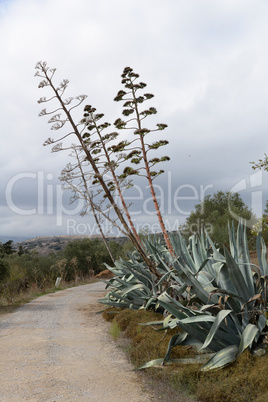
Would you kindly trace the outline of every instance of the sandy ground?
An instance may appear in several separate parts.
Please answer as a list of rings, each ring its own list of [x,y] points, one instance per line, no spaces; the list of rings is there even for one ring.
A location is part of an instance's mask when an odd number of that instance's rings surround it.
[[[156,399],[145,391],[141,376],[133,371],[124,354],[116,345],[108,333],[108,325],[101,316],[95,313],[101,309],[96,300],[104,294],[104,283],[98,283],[72,288],[41,297],[20,308],[15,313],[2,317],[0,323],[0,401],[96,401],[107,402],[111,401],[134,402],[151,401]]]

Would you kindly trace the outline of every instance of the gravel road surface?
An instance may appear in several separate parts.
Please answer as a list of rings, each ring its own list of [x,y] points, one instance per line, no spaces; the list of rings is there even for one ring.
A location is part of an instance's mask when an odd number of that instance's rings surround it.
[[[108,333],[108,325],[101,316],[95,313],[101,309],[96,300],[104,294],[104,284],[99,282],[92,284],[68,289],[41,297],[18,309],[15,313],[2,317],[0,324],[0,401],[61,401],[136,402],[151,401],[155,399],[144,391],[141,377],[136,373],[131,371],[132,367],[127,362],[123,352],[117,347]]]

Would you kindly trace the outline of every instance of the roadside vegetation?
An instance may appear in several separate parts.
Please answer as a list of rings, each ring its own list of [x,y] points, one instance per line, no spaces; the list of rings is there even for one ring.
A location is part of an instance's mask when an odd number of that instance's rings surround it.
[[[55,287],[56,279],[61,278],[60,288],[81,284],[87,282],[100,272],[105,269],[104,263],[112,264],[112,260],[106,248],[100,239],[83,239],[70,242],[63,251],[53,252],[46,256],[41,255],[35,251],[29,252],[20,247],[15,251],[11,240],[5,243],[0,243],[0,308],[4,311],[12,309],[12,307],[31,299],[38,295],[56,290]],[[117,242],[111,241],[110,247],[116,257],[119,258],[123,251],[123,246]]]
[[[180,232],[169,235],[177,257],[173,258],[160,238],[151,236],[144,244],[154,260],[161,279],[155,278],[139,260],[135,253],[129,254],[129,258],[116,261],[115,266],[109,268],[115,276],[106,283],[110,290],[100,302],[108,306],[133,309],[150,309],[164,314],[162,320],[147,324],[157,326],[162,330],[168,331],[177,328],[178,333],[173,335],[165,355],[156,361],[149,361],[142,368],[173,363],[184,363],[171,357],[173,349],[178,345],[190,345],[196,348],[196,361],[200,362],[200,353],[202,353],[203,371],[218,369],[232,363],[247,349],[251,349],[253,353],[265,354],[268,342],[267,312],[268,268],[265,242],[259,234],[256,240],[257,263],[251,261],[245,227],[242,220],[235,231],[234,225],[229,226],[229,249],[220,250],[206,232],[202,232],[200,236],[192,235],[187,244]]]
[[[218,402],[225,401],[266,401],[268,397],[267,383],[268,357],[267,351],[268,341],[267,283],[268,279],[266,245],[260,234],[252,232],[249,237],[252,245],[255,239],[255,248],[249,249],[247,239],[247,230],[242,221],[237,227],[229,226],[226,248],[217,248],[211,238],[202,230],[199,235],[190,236],[189,242],[178,233],[170,237],[179,262],[172,260],[163,242],[154,236],[149,236],[143,242],[158,262],[157,267],[162,273],[162,277],[171,278],[167,287],[163,282],[154,280],[136,259],[134,253],[129,253],[127,261],[122,259],[110,268],[115,277],[106,282],[110,290],[101,302],[109,307],[104,310],[103,315],[106,320],[111,322],[110,333],[126,353],[136,369],[145,371],[147,380],[163,401],[176,400],[182,397],[190,400]],[[236,328],[237,332],[228,331]]]
[[[267,354],[260,357],[252,355],[250,351],[246,351],[231,365],[220,370],[215,370],[206,372],[200,371],[201,364],[174,364],[164,366],[160,365],[146,370],[145,375],[149,384],[163,401],[177,401],[181,396],[193,401],[215,402],[228,401],[253,401],[263,402],[268,400],[267,380],[268,358]],[[165,355],[169,342],[172,336],[171,332],[166,335],[161,331],[156,331],[153,327],[140,325],[142,323],[161,320],[161,315],[152,311],[108,308],[103,314],[104,318],[111,323],[110,333],[116,335],[118,347],[123,349],[136,369],[149,361]],[[172,353],[174,358],[185,359],[194,358],[195,350],[189,346],[181,346],[175,347]]]

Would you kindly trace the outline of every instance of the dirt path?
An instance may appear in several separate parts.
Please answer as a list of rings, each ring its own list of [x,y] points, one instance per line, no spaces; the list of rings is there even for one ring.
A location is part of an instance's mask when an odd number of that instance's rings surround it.
[[[118,349],[107,332],[108,325],[101,316],[94,313],[101,308],[95,304],[103,293],[104,286],[101,282],[82,286],[43,296],[22,307],[16,312],[0,319],[0,401],[72,401],[135,402],[150,401],[154,400],[142,387],[142,381],[139,375],[132,371],[122,351]]]

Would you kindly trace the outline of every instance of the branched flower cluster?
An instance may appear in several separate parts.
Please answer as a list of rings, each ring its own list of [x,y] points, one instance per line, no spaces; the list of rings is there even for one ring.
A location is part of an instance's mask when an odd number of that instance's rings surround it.
[[[49,138],[43,145],[54,145],[51,151],[55,152],[64,149],[72,149],[77,161],[62,172],[61,180],[66,182],[74,191],[74,198],[83,197],[92,210],[102,213],[105,219],[110,219],[109,215],[104,216],[101,206],[104,199],[108,201],[108,210],[113,210],[117,217],[114,222],[118,219],[123,234],[128,236],[151,271],[158,276],[153,263],[146,254],[134,226],[129,212],[129,208],[123,196],[123,190],[131,186],[130,176],[143,174],[148,179],[153,199],[156,206],[158,217],[162,222],[162,229],[167,240],[167,236],[164,226],[152,183],[152,179],[164,171],[151,171],[150,168],[158,163],[170,160],[167,156],[148,160],[147,153],[152,150],[168,144],[164,139],[150,145],[143,142],[148,133],[164,130],[168,125],[160,124],[153,130],[142,127],[141,123],[146,117],[158,113],[153,106],[139,112],[138,106],[144,102],[151,99],[154,95],[147,93],[138,96],[137,91],[146,88],[146,83],[135,83],[139,76],[129,67],[124,70],[122,80],[126,90],[120,90],[115,98],[116,102],[124,99],[123,116],[130,118],[126,120],[119,118],[113,123],[117,130],[127,129],[132,131],[133,136],[126,140],[119,139],[119,132],[110,130],[111,124],[103,120],[104,114],[98,113],[92,105],[85,105],[83,119],[75,124],[72,114],[73,109],[78,107],[86,99],[85,95],[64,99],[63,96],[69,84],[69,80],[63,80],[58,86],[54,86],[53,79],[56,69],[50,69],[45,62],[38,62],[36,68],[36,76],[43,78],[38,88],[50,87],[53,95],[49,98],[43,97],[37,102],[41,103],[55,101],[59,106],[50,111],[42,110],[39,116],[52,115],[49,120],[52,130],[60,130],[68,125],[72,129],[60,138],[55,139]],[[77,145],[72,144],[63,149],[63,140],[74,135],[79,140]],[[93,200],[96,195],[99,200],[101,195],[103,200],[98,203]],[[121,206],[116,201],[115,194],[119,195]],[[136,167],[125,166],[129,162]]]

